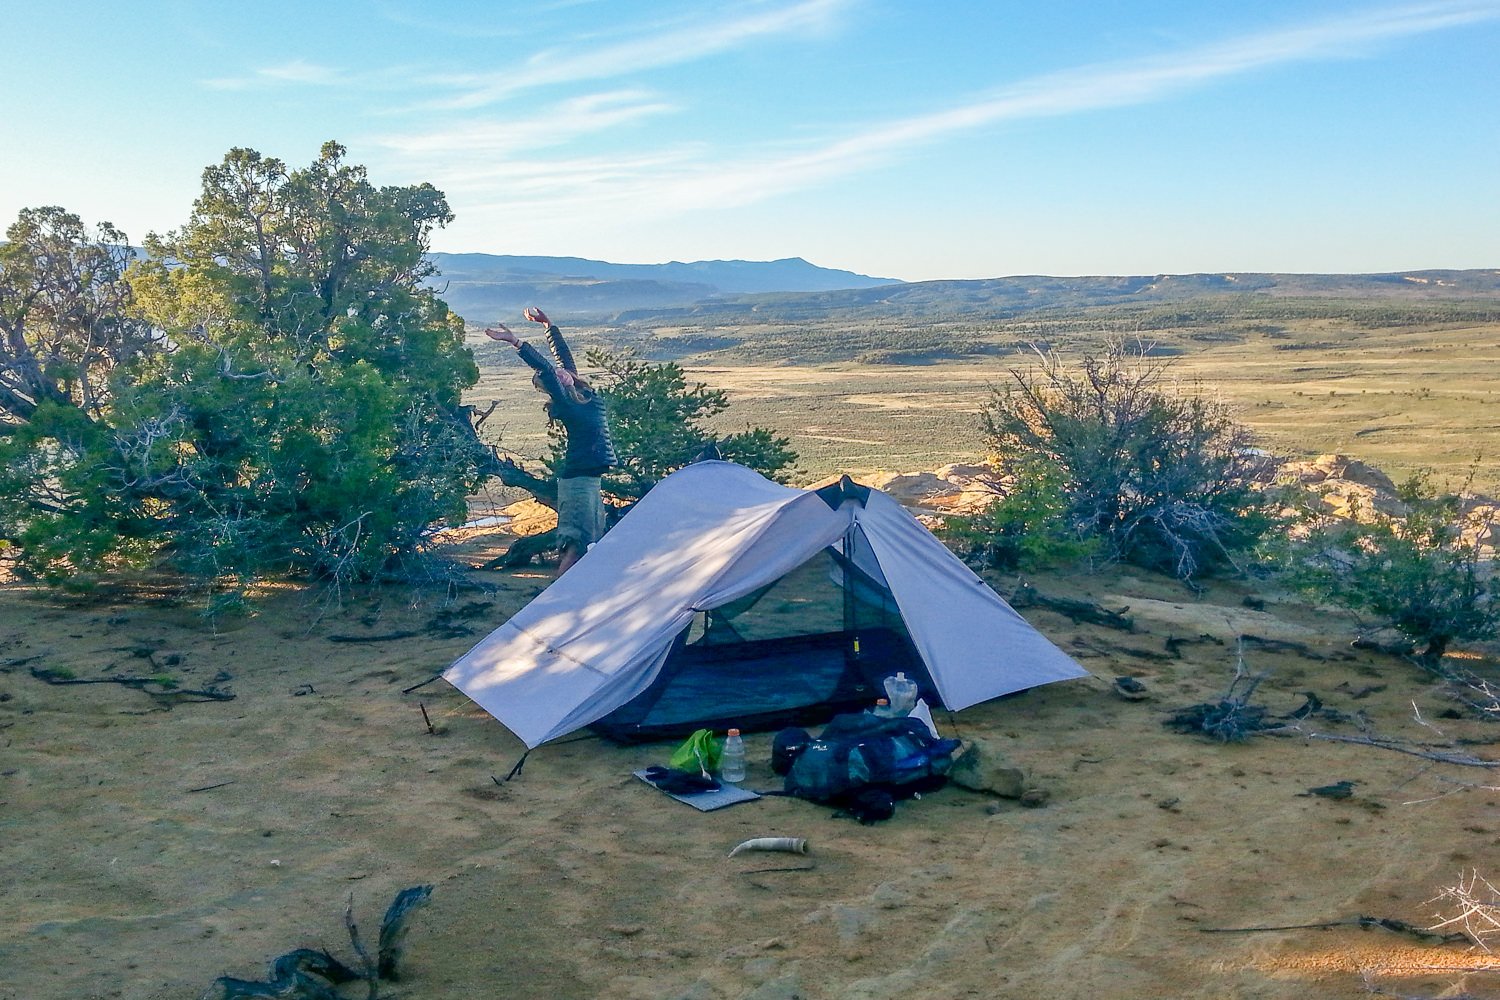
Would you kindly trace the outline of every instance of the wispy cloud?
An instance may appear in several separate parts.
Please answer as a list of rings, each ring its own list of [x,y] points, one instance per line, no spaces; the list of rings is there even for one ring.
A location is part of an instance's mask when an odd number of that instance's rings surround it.
[[[447,81],[459,92],[452,97],[432,103],[433,108],[468,109],[492,105],[519,91],[546,86],[607,79],[629,73],[697,61],[765,37],[826,29],[849,0],[801,0],[795,3],[763,8],[744,6],[733,9],[750,11],[727,19],[704,19],[668,28],[627,41],[579,50],[545,50],[535,53],[520,66],[497,73],[451,77]]]
[[[1375,44],[1500,18],[1500,2],[1437,3],[1383,10],[1256,35],[1144,61],[1084,67],[1019,82],[971,102],[925,115],[884,123],[820,147],[737,168],[714,166],[693,177],[671,179],[671,202],[689,207],[745,204],[879,164],[904,151],[939,141],[949,136],[1015,120],[1063,116],[1157,101],[1219,80],[1294,62],[1366,55]]]
[[[1467,0],[1372,10],[1252,35],[1145,60],[1080,67],[1010,84],[961,104],[922,115],[879,123],[829,142],[797,149],[784,145],[780,154],[751,156],[738,149],[678,149],[672,155],[646,157],[634,162],[611,161],[607,170],[589,161],[566,160],[563,167],[540,158],[489,165],[489,176],[507,186],[502,196],[483,200],[485,209],[518,218],[546,218],[581,213],[624,220],[751,204],[885,164],[909,152],[964,133],[1018,120],[1064,116],[1159,101],[1223,80],[1292,63],[1362,57],[1398,39],[1500,19],[1500,0]],[[621,48],[614,64],[619,69],[636,58]],[[440,160],[435,136],[424,151]],[[481,182],[472,173],[462,179],[465,187]]]
[[[475,157],[503,158],[564,144],[579,137],[676,110],[675,105],[642,90],[619,90],[588,95],[561,102],[540,115],[524,119],[472,121],[442,129],[385,135],[373,140],[374,144],[404,155],[420,159],[429,157],[441,162],[456,157],[471,159]]]
[[[703,60],[770,37],[825,31],[836,22],[837,14],[857,0],[797,0],[791,3],[754,4],[740,3],[729,8],[731,17],[696,14],[688,20],[643,27],[631,40],[592,45],[575,39],[566,47],[538,50],[519,63],[494,72],[464,73],[407,67],[376,72],[343,70],[297,59],[231,76],[205,79],[203,85],[214,90],[245,91],[298,85],[321,87],[375,87],[388,91],[402,89],[428,94],[439,92],[447,96],[423,98],[415,108],[393,109],[401,112],[470,111],[490,106],[524,90],[610,79],[634,73]],[[385,21],[440,34],[450,25],[435,18],[424,18],[388,1],[375,7]],[[518,34],[512,27],[486,31],[481,25],[463,29],[466,37],[482,34],[501,36]],[[554,0],[553,6],[566,7],[594,0]]]
[[[205,80],[205,85],[213,89],[226,90],[246,90],[265,86],[290,85],[335,86],[349,82],[349,78],[337,69],[300,60],[294,60],[278,65],[260,68],[245,76],[220,78]]]

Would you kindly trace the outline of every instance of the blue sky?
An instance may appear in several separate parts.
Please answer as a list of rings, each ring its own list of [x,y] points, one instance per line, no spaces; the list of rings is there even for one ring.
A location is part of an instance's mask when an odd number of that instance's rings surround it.
[[[1136,274],[1229,271],[1365,272],[1437,267],[1500,267],[1500,0],[1441,0],[1413,4],[1264,0],[1258,3],[1102,0],[912,2],[908,0],[535,0],[529,3],[384,0],[234,4],[197,0],[51,4],[0,0],[9,93],[0,120],[0,217],[7,226],[21,207],[58,203],[90,221],[111,220],[135,240],[186,221],[202,169],[238,145],[305,166],[325,139],[339,139],[380,185],[430,181],[445,192],[458,219],[435,237],[435,250],[582,256],[623,262],[803,256],[817,264],[912,280],[1032,274]]]

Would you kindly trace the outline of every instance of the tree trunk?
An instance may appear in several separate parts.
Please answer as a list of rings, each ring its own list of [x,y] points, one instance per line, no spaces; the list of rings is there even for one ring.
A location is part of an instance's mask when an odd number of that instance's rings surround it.
[[[481,565],[478,569],[487,570],[512,569],[527,565],[543,554],[556,548],[556,529],[518,538],[505,553]]]
[[[526,490],[540,503],[555,510],[557,506],[557,485],[555,479],[546,479],[529,472],[509,458],[500,458],[493,447],[485,443],[479,436],[475,419],[476,415],[474,406],[458,406],[449,409],[449,417],[455,426],[485,454],[479,461],[479,471],[491,478],[498,479],[503,485]]]

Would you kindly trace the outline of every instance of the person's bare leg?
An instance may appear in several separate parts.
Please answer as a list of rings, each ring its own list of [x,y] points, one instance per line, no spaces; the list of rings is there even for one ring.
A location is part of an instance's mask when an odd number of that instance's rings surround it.
[[[559,560],[555,575],[559,577],[582,557],[582,547],[575,542],[567,542],[560,550]]]

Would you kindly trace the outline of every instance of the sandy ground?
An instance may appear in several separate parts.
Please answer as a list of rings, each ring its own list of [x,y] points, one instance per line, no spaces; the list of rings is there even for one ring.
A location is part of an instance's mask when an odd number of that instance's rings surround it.
[[[1446,766],[1370,747],[1275,736],[1227,746],[1169,732],[1160,723],[1170,709],[1219,697],[1228,682],[1240,632],[1307,644],[1304,652],[1246,647],[1247,666],[1272,671],[1261,700],[1286,712],[1309,690],[1388,737],[1437,739],[1413,718],[1413,703],[1450,738],[1495,739],[1495,725],[1439,717],[1446,705],[1409,664],[1347,649],[1348,621],[1285,603],[1247,611],[1248,585],[1221,585],[1199,600],[1166,581],[1121,575],[1038,578],[1041,590],[1130,606],[1138,627],[1129,635],[1030,610],[1030,620],[1101,677],[1138,676],[1153,698],[1126,703],[1101,680],[1063,683],[938,719],[952,734],[1000,745],[1051,798],[1041,809],[951,787],[901,805],[895,819],[866,828],[810,803],[774,797],[703,815],[633,780],[631,770],[665,760],[670,744],[621,747],[590,737],[539,749],[514,781],[501,782],[522,751],[510,734],[442,681],[402,693],[441,669],[546,583],[543,572],[477,573],[490,593],[393,588],[350,596],[334,608],[296,590],[263,596],[256,616],[214,631],[184,605],[136,591],[71,600],[11,584],[0,590],[0,999],[201,997],[219,974],[261,979],[268,960],[296,946],[324,947],[352,959],[341,916],[349,898],[368,938],[397,889],[433,883],[432,904],[413,919],[407,980],[381,995],[418,998],[1034,998],[1357,998],[1366,980],[1405,996],[1498,995],[1500,975],[1470,971],[1494,957],[1361,928],[1232,934],[1202,933],[1206,928],[1301,924],[1370,915],[1431,924],[1436,893],[1473,867],[1493,877],[1500,846],[1500,795],[1451,781],[1497,784],[1495,772]],[[179,703],[113,684],[51,686],[32,676],[36,667],[87,677],[170,674],[187,688],[217,683],[236,694],[231,702]],[[741,839],[775,835],[808,837],[810,855],[725,855]],[[771,787],[768,734],[751,735],[751,787]],[[1359,782],[1347,801],[1304,795],[1306,788],[1345,779]],[[416,632],[413,636],[363,644],[332,639]],[[1195,638],[1173,659],[1163,643]],[[1316,728],[1352,735],[1354,726],[1318,722]]]

